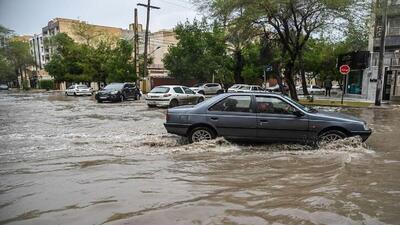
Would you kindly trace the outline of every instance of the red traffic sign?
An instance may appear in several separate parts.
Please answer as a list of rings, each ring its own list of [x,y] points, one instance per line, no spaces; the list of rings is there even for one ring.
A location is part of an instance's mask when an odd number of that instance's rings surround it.
[[[339,69],[340,73],[344,75],[347,75],[350,71],[350,67],[347,65],[341,65]]]

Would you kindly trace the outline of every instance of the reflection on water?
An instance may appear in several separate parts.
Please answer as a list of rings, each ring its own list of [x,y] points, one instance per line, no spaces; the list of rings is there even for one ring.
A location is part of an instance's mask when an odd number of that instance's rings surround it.
[[[342,111],[361,117],[369,122],[374,132],[365,145],[357,138],[351,138],[316,149],[309,146],[293,144],[273,144],[231,143],[222,138],[205,142],[190,144],[185,139],[166,133],[163,127],[165,109],[148,109],[142,101],[107,104],[97,104],[89,97],[67,97],[55,94],[0,94],[0,224],[321,224],[398,224],[400,207],[400,152],[399,146],[400,106],[387,109],[346,109]]]

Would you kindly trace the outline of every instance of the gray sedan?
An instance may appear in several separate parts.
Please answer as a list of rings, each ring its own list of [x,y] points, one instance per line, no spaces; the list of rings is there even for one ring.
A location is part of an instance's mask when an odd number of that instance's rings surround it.
[[[302,105],[288,97],[283,95],[271,93],[228,93],[216,96],[194,106],[184,106],[168,109],[166,119],[165,127],[169,133],[175,134],[188,137],[190,142],[195,142],[212,139],[218,136],[222,136],[228,139],[250,140],[280,142],[303,142],[311,144],[336,141],[347,137],[360,135],[364,142],[370,135],[372,131],[368,127],[365,122],[355,117],[339,113],[320,111]]]

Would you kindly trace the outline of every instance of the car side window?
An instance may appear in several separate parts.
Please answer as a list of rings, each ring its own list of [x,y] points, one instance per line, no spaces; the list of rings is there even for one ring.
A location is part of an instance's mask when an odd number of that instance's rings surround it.
[[[183,87],[185,93],[188,94],[195,94],[195,92],[190,89],[186,87]]]
[[[257,111],[258,113],[279,114],[292,114],[295,110],[295,108],[288,103],[280,99],[275,97],[262,96],[258,96],[256,97],[257,107]]]
[[[179,87],[175,87],[172,89],[176,92],[174,93],[179,93],[183,94],[183,90]]]
[[[74,89],[74,85],[72,85],[67,88],[69,89]]]
[[[251,105],[251,96],[231,96],[226,98],[214,105],[208,110],[212,111],[235,112],[252,112]]]

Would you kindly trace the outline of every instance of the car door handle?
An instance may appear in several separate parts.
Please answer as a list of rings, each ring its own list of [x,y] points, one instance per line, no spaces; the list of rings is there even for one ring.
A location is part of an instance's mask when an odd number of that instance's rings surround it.
[[[210,119],[215,121],[218,120],[218,117],[211,117]]]

